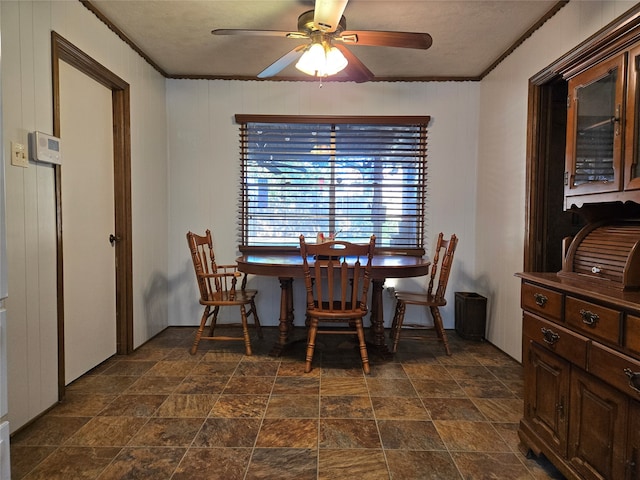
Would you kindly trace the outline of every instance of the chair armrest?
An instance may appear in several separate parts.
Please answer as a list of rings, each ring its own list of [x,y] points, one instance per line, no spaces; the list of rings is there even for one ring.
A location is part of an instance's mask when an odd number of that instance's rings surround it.
[[[230,270],[234,271],[237,278],[242,278],[240,289],[243,291],[246,289],[248,279],[248,275],[238,271],[237,268],[237,264],[230,264],[222,265],[218,264],[217,266],[219,270],[220,269]],[[231,288],[235,290],[235,281]]]
[[[202,279],[203,278],[229,278],[234,277],[232,278],[236,279],[242,276],[242,272],[234,272],[211,273],[201,274]]]
[[[242,273],[236,270],[234,264],[233,271],[201,274],[201,277],[205,279],[215,279],[216,289],[221,288],[226,291],[235,292],[238,278],[243,277]],[[244,291],[246,283],[246,276],[244,276],[243,281],[240,288]],[[226,268],[230,266],[221,265],[217,265],[218,270]],[[230,278],[231,279],[230,284],[228,283]]]

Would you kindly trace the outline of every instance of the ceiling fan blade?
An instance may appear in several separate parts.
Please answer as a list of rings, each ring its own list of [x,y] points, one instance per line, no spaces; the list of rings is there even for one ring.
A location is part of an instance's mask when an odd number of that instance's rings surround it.
[[[301,32],[276,31],[274,30],[259,30],[237,29],[215,29],[210,32],[214,35],[233,35],[256,36],[270,36],[290,38],[290,37],[301,38]]]
[[[344,55],[348,62],[348,64],[344,71],[349,78],[357,83],[362,83],[370,80],[374,78],[374,74],[347,48],[343,45],[337,44],[334,46],[339,49]]]
[[[314,23],[317,29],[327,32],[334,32],[338,26],[341,18],[348,2],[348,0],[316,0],[314,11]]]
[[[270,65],[257,75],[258,78],[265,78],[273,76],[277,74],[286,67],[290,64],[297,60],[303,53],[307,45],[300,45],[295,48],[283,56]]]
[[[432,45],[432,37],[427,33],[399,32],[387,31],[344,31],[334,39],[340,40],[347,44],[371,46],[387,46],[404,48],[427,49]]]

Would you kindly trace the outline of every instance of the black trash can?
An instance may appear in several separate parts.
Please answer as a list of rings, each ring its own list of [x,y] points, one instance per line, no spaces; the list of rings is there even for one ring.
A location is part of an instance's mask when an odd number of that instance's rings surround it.
[[[479,294],[470,292],[455,292],[455,329],[457,334],[465,339],[480,341],[485,340],[486,316],[486,305],[487,299]]]

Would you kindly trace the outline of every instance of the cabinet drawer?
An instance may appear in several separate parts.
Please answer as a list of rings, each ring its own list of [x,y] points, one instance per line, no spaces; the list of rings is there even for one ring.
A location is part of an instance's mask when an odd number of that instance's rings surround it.
[[[563,300],[563,294],[534,284],[527,283],[523,283],[521,291],[521,305],[522,309],[537,313],[547,318],[557,320],[561,320]]]
[[[590,349],[588,365],[588,370],[594,375],[628,395],[640,400],[640,361],[619,353],[605,346],[594,343]]]
[[[523,334],[547,350],[552,351],[576,365],[582,368],[586,368],[587,349],[588,339],[580,335],[558,325],[531,314],[525,312],[523,316]]]
[[[625,333],[624,346],[631,351],[635,353],[640,355],[640,317],[628,315],[625,321]]]
[[[565,322],[569,325],[591,336],[599,338],[611,343],[618,344],[620,337],[620,324],[622,316],[621,312],[615,310],[582,300],[567,296],[565,306]]]

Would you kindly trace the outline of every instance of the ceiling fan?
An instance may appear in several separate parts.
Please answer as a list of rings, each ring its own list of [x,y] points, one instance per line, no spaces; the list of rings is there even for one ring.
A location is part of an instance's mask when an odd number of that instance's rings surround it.
[[[309,39],[310,43],[299,45],[281,57],[258,74],[257,78],[266,78],[274,76],[295,61],[298,69],[312,76],[325,77],[344,70],[349,79],[359,83],[371,80],[375,75],[344,45],[386,46],[417,49],[428,49],[432,43],[432,37],[427,33],[384,31],[351,31],[346,29],[346,20],[343,13],[349,0],[316,0],[315,9],[302,13],[298,19],[298,30],[293,32],[269,30],[227,29],[215,29],[210,33],[217,35],[269,36],[296,39]]]

